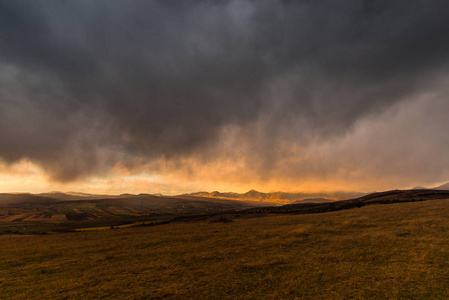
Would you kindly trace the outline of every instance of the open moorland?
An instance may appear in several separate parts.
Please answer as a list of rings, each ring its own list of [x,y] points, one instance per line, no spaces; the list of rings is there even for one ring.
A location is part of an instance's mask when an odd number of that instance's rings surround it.
[[[27,194],[0,194],[0,234],[40,234],[72,231],[83,228],[116,227],[143,224],[164,222],[180,216],[217,213],[244,210],[250,208],[268,206],[274,203],[258,201],[245,201],[189,196],[188,195],[171,197],[146,194],[135,195],[125,194],[117,196],[99,195],[75,195],[60,193],[48,193],[39,195]]]
[[[396,190],[366,195],[355,199],[332,201],[327,199],[315,198],[308,200],[295,200],[292,204],[282,205],[278,203],[249,200],[236,200],[211,197],[186,195],[174,196],[162,196],[147,194],[132,195],[126,194],[116,196],[100,195],[55,193],[37,194],[0,194],[0,234],[42,234],[66,232],[81,230],[92,230],[141,226],[152,226],[165,224],[203,220],[216,215],[223,215],[227,216],[253,214],[289,213],[300,214],[319,213],[342,210],[374,204],[387,204],[400,202],[423,201],[433,199],[449,198],[449,192],[444,190],[421,189],[423,190]]]
[[[304,212],[277,212],[212,214],[157,226],[145,226],[109,230],[40,235],[4,235],[0,237],[0,293],[4,299],[97,298],[145,299],[153,298],[248,299],[279,299],[380,299],[391,298],[414,299],[447,299],[449,295],[449,197],[442,199],[444,192],[424,200],[422,192],[414,190],[415,202],[405,202],[406,197],[395,196],[400,202],[394,204],[395,191],[361,199],[372,203],[318,213]]]

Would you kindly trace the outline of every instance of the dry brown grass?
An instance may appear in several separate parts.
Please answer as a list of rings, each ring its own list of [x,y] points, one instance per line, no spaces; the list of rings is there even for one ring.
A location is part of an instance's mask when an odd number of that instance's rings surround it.
[[[145,299],[149,298],[246,299],[276,298],[281,299],[372,299],[398,298],[407,299],[449,299],[449,200],[433,200],[422,202],[367,206],[361,208],[322,214],[269,216],[261,218],[238,218],[229,223],[213,223],[205,222],[172,224],[152,227],[26,237],[5,237],[0,240],[0,298],[9,299],[89,299],[96,298]]]

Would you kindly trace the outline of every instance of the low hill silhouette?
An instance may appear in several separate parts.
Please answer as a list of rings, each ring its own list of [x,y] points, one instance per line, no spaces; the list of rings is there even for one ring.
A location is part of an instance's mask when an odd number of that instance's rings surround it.
[[[445,190],[431,190],[427,189],[417,190],[412,189],[410,190],[396,190],[374,193],[357,198],[348,200],[344,200],[327,203],[299,203],[273,207],[264,207],[247,209],[245,212],[250,213],[318,213],[327,212],[360,207],[367,205],[378,204],[387,204],[405,202],[410,202],[449,198],[449,191]]]

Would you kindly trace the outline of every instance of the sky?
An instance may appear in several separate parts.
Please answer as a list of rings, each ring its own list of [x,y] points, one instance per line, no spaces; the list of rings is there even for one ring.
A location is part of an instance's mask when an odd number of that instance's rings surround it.
[[[438,0],[341,0],[262,0],[206,1],[146,0],[0,1],[0,192],[41,192],[55,190],[100,193],[153,193],[174,194],[204,190],[243,192],[252,188],[263,191],[373,191],[435,185],[449,181],[449,37],[449,2]]]

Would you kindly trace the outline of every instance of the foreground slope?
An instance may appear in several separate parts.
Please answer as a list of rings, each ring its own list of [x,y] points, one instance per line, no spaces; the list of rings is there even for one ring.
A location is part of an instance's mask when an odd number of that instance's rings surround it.
[[[261,218],[259,214],[235,215],[230,223],[211,222],[219,218],[190,223],[174,223],[160,226],[41,236],[2,236],[0,246],[0,294],[7,299],[90,298],[115,298],[130,299],[153,298],[201,298],[230,299],[240,298],[315,299],[339,299],[356,298],[375,299],[395,298],[412,299],[449,299],[449,199],[365,206],[360,208],[317,214],[295,215],[271,215]]]

